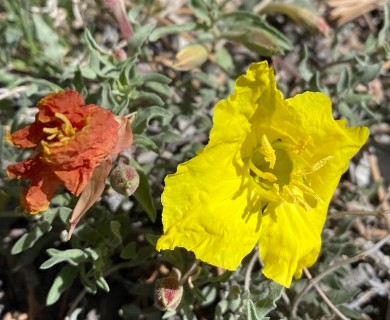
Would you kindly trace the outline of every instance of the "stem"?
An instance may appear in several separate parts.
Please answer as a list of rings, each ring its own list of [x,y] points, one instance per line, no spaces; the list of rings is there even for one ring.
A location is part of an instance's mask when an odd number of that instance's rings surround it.
[[[88,291],[84,288],[78,295],[70,307],[69,310],[66,315],[65,320],[69,320],[71,315],[77,307],[78,305],[82,300],[86,294],[87,292]],[[124,262],[114,266],[105,272],[103,276],[105,277],[110,275],[115,272],[121,269],[127,268],[127,267],[131,266],[131,263],[129,262]]]
[[[346,259],[339,261],[332,265],[326,270],[322,273],[313,278],[311,282],[309,282],[303,290],[298,294],[293,303],[292,310],[291,312],[292,316],[296,316],[299,303],[307,291],[311,289],[313,285],[317,283],[323,278],[337,269],[342,266],[356,262],[365,258],[370,254],[378,250],[385,244],[390,240],[390,234],[389,234],[370,248],[356,255]]]
[[[328,217],[328,219],[335,219],[350,215],[357,216],[374,216],[378,218],[380,218],[385,217],[385,216],[390,214],[390,210],[386,210],[382,209],[384,210],[368,211],[360,210],[342,211],[332,214],[331,213]]]
[[[194,272],[194,271],[199,264],[200,262],[199,260],[195,260],[194,262],[188,271],[182,276],[180,280],[180,284],[183,285],[187,280]]]
[[[258,255],[257,250],[253,255],[248,265],[248,267],[246,271],[244,285],[244,292],[247,291],[249,291],[250,287],[251,275],[257,259],[258,257]]]
[[[316,290],[321,297],[324,301],[333,311],[333,312],[343,320],[349,320],[349,318],[345,317],[329,299],[324,292],[317,283],[313,283],[313,285]],[[307,268],[303,268],[303,270],[308,278],[310,283],[313,282],[313,278]]]

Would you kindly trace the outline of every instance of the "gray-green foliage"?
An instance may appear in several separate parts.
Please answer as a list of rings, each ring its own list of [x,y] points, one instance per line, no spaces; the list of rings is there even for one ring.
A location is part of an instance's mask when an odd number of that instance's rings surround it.
[[[185,273],[194,264],[194,255],[180,248],[160,253],[156,252],[155,245],[161,231],[161,196],[164,178],[175,171],[177,164],[189,159],[206,144],[211,126],[212,106],[233,91],[234,80],[253,61],[273,56],[278,75],[282,80],[280,86],[286,95],[306,90],[321,90],[333,99],[335,116],[347,118],[350,125],[368,125],[389,122],[388,106],[369,90],[370,81],[381,79],[386,86],[384,63],[390,58],[389,38],[390,4],[384,5],[382,26],[365,38],[362,50],[339,50],[356,26],[349,24],[333,31],[331,48],[327,47],[325,38],[296,31],[292,22],[284,21],[281,28],[267,15],[253,14],[253,8],[259,1],[245,1],[241,6],[227,10],[230,1],[189,0],[187,4],[192,16],[183,23],[167,23],[168,19],[155,19],[161,9],[154,1],[133,2],[127,13],[136,33],[126,46],[124,60],[118,59],[113,48],[106,45],[101,36],[102,25],[115,25],[115,21],[102,14],[100,4],[96,5],[98,13],[86,12],[86,24],[82,30],[72,28],[73,10],[70,5],[59,2],[68,19],[59,28],[47,13],[32,12],[32,7],[43,7],[47,1],[4,0],[0,5],[0,83],[2,87],[0,93],[12,93],[0,100],[0,161],[2,169],[0,187],[0,225],[5,259],[13,273],[30,271],[44,289],[43,303],[58,309],[60,302],[68,309],[67,300],[61,300],[65,291],[73,299],[81,293],[102,294],[122,319],[194,319],[198,316],[219,319],[311,319],[331,316],[331,310],[312,289],[301,298],[295,315],[291,314],[292,305],[308,283],[305,278],[293,283],[292,288],[283,292],[282,287],[261,276],[260,265],[249,272],[247,259],[235,272],[220,270],[202,263],[196,269],[190,283],[185,283],[184,295],[179,309],[164,314],[153,307],[153,279],[173,266]],[[27,183],[7,180],[5,170],[7,165],[25,158],[30,154],[3,143],[6,129],[13,131],[34,121],[34,106],[45,94],[70,87],[80,92],[88,103],[98,104],[118,115],[136,114],[132,123],[133,147],[121,155],[136,168],[140,176],[140,187],[131,198],[115,194],[108,183],[100,201],[93,206],[77,227],[70,241],[66,239],[70,216],[77,199],[63,189],[52,199],[50,209],[38,216],[24,216],[19,207],[20,187]],[[335,261],[356,254],[361,248],[352,240],[356,236],[352,229],[354,218],[344,218],[326,229],[323,236],[323,248],[319,261],[310,271],[314,274],[321,274]],[[379,307],[354,306],[351,302],[363,292],[362,285],[347,286],[344,279],[356,269],[348,264],[320,281],[330,299],[348,318],[357,319],[362,312],[378,313]],[[201,43],[209,49],[210,59],[190,72],[178,72],[156,58],[173,59],[182,44]],[[365,188],[343,190],[342,203],[372,201],[381,182],[376,182]],[[85,316],[91,307],[88,303],[99,296],[88,296],[70,312],[69,319]],[[249,275],[252,280],[245,289],[245,279]],[[367,276],[369,271],[359,270],[359,276]],[[314,46],[319,45],[328,49],[325,53]],[[363,284],[374,288],[373,281]]]

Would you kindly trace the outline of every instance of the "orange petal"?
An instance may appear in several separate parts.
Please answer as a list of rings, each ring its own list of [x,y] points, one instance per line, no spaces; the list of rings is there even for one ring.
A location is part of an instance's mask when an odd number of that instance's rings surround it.
[[[130,147],[132,143],[133,139],[133,136],[131,127],[131,123],[133,119],[132,117],[124,116],[116,116],[115,119],[119,124],[118,131],[118,140],[114,150],[112,151],[111,155],[116,155],[122,151]]]
[[[53,93],[49,94],[39,101],[37,108],[39,109],[39,113],[37,115],[38,120],[44,123],[51,121],[55,113],[66,114],[72,124],[79,121],[83,118],[81,107],[85,106],[85,102],[82,96],[77,92],[73,90],[66,90]],[[70,114],[73,117],[69,117]]]
[[[34,123],[14,132],[11,134],[7,135],[6,139],[11,143],[20,147],[25,148],[29,148],[36,147],[40,140],[42,140],[44,136],[43,131],[42,133],[43,125],[38,122],[34,122]]]
[[[70,220],[70,224],[69,237],[70,238],[72,234],[74,229],[80,220],[85,214],[90,207],[96,202],[103,192],[105,187],[105,183],[106,179],[110,172],[112,164],[111,160],[112,159],[108,158],[104,161],[94,170],[92,178],[88,183],[81,195],[73,211],[72,216]]]
[[[47,209],[53,196],[62,183],[47,165],[43,164],[40,160],[40,154],[37,154],[34,158],[29,158],[24,161],[8,166],[7,171],[8,177],[14,178],[31,180],[30,187],[21,194],[21,202],[26,212],[33,214],[43,211]]]
[[[91,105],[84,107],[89,113],[89,119],[86,126],[80,131],[68,142],[61,146],[50,148],[50,145],[44,156],[44,161],[50,165],[52,169],[63,182],[66,188],[75,195],[79,195],[84,189],[91,178],[93,172],[97,166],[111,154],[118,140],[118,131],[117,133],[118,124],[111,112],[95,105]]]

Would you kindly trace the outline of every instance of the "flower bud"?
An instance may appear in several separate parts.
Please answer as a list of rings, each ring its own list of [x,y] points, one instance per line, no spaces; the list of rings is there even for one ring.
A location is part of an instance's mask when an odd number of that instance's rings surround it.
[[[154,295],[155,305],[160,309],[164,311],[171,311],[176,310],[182,298],[183,292],[183,287],[179,280],[179,275],[173,272],[169,276],[158,280],[156,280]]]
[[[194,69],[202,65],[208,58],[208,52],[206,48],[202,45],[198,44],[192,44],[182,49],[177,53],[176,58],[176,63],[174,63],[172,67],[176,70],[181,71],[189,71]]]
[[[130,196],[135,192],[139,185],[139,176],[135,168],[129,165],[125,164],[120,164],[115,168],[113,169],[110,175],[110,182],[113,189],[117,192],[123,195]]]

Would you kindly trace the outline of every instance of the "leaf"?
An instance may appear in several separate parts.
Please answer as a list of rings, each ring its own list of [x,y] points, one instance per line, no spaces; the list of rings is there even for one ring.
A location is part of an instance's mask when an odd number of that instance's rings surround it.
[[[360,83],[365,84],[366,84],[377,77],[381,71],[383,64],[384,63],[377,63],[375,64],[367,62],[362,61],[358,58],[357,57],[355,58],[359,64],[356,65],[356,70],[354,70],[353,75],[353,82],[355,85]]]
[[[157,94],[150,92],[140,92],[136,98],[131,102],[131,108],[144,104],[163,106],[165,103]]]
[[[339,80],[338,81],[336,86],[336,90],[337,94],[340,94],[350,88],[351,80],[349,69],[346,67],[341,71]]]
[[[379,46],[384,46],[388,41],[388,37],[387,35],[390,31],[390,4],[389,2],[384,5],[383,24],[382,28],[381,29],[378,34],[378,42]]]
[[[55,209],[50,209],[43,213],[42,217],[36,223],[32,229],[19,238],[12,248],[11,253],[14,254],[18,254],[34,246],[34,245],[42,236],[50,231],[52,227],[51,226],[54,219],[59,209],[57,208]]]
[[[168,77],[162,74],[151,72],[149,73],[147,73],[141,76],[141,78],[144,83],[147,82],[157,82],[165,84],[169,84],[172,80]]]
[[[204,0],[190,0],[189,2],[189,6],[192,8],[193,12],[198,19],[205,22],[207,26],[210,26],[211,25],[211,21],[207,4]]]
[[[134,242],[130,242],[122,249],[120,253],[120,257],[123,259],[133,259],[136,255],[136,243]]]
[[[268,24],[264,19],[257,15],[246,11],[236,11],[236,12],[225,14],[221,17],[221,21],[225,25],[221,33],[221,37],[241,43],[251,50],[261,54],[269,56],[277,54],[282,54],[286,50],[292,50],[293,46],[286,36],[285,36],[275,28]]]
[[[304,45],[302,50],[301,53],[301,57],[298,68],[301,76],[305,81],[309,81],[313,76],[313,73],[308,66],[308,62],[309,54],[308,49],[306,45]]]
[[[139,186],[134,195],[137,200],[141,205],[145,211],[152,222],[155,222],[157,214],[153,198],[151,194],[151,189],[147,177],[143,171],[142,167],[135,161],[131,161],[131,165],[136,169],[140,177],[140,181]]]
[[[12,248],[11,253],[15,255],[20,253],[30,248],[45,234],[51,230],[51,224],[47,221],[42,221],[44,222],[39,222],[27,233],[23,234],[23,236],[16,242]]]
[[[144,135],[134,134],[133,135],[133,144],[140,147],[154,152],[157,153],[159,152],[159,149],[157,145],[149,138]]]
[[[149,123],[152,119],[159,118],[162,120],[162,124],[165,125],[169,124],[173,116],[171,112],[163,108],[157,106],[153,106],[145,109],[140,109],[137,113],[132,123],[132,130],[134,134],[141,134],[146,128]]]
[[[339,305],[338,307],[339,311],[349,318],[352,319],[362,319],[362,315],[361,312],[351,309],[343,305]]]
[[[101,276],[96,280],[96,284],[102,289],[107,292],[111,291],[110,290],[108,283],[106,281],[103,276]]]
[[[177,24],[173,24],[168,26],[162,27],[156,29],[150,34],[149,39],[149,40],[153,42],[157,40],[163,36],[168,34],[192,31],[197,27],[197,23],[189,22],[191,23]]]
[[[86,261],[88,258],[88,254],[87,254],[83,251],[79,249],[70,249],[63,251],[62,251],[55,249],[48,249],[47,252],[51,257],[43,263],[41,264],[40,269],[47,269],[57,264],[65,261],[74,266],[76,266],[80,263]]]
[[[121,226],[120,222],[116,221],[111,221],[110,224],[110,228],[112,233],[114,237],[110,239],[110,244],[114,247],[116,247],[122,244],[122,240],[121,231],[120,233]]]
[[[67,265],[63,267],[54,280],[52,285],[48,293],[46,300],[46,305],[49,306],[53,304],[58,301],[59,298],[63,292],[70,288],[77,275],[78,271],[79,270],[75,267],[68,265]]]
[[[280,298],[283,291],[284,287],[277,283],[273,281],[267,280],[268,293],[265,299],[260,300],[255,303],[252,300],[248,299],[247,306],[247,313],[248,319],[265,319],[265,316],[274,309],[276,308],[276,301]]]
[[[231,70],[234,68],[234,64],[233,59],[229,51],[222,47],[221,46],[215,53],[215,60],[218,65],[223,69],[227,71]]]
[[[134,34],[132,38],[128,43],[129,51],[131,54],[135,55],[139,52],[141,47],[148,37],[149,37],[149,41],[152,32],[155,28],[155,23],[151,23],[146,25],[139,27],[141,26],[137,26],[137,27]]]

